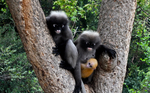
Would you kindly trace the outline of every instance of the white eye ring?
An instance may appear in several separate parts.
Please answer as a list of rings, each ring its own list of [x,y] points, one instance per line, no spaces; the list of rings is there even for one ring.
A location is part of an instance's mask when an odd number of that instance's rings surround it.
[[[94,43],[93,45],[95,46],[97,44]]]
[[[85,43],[88,44],[88,42]]]
[[[61,26],[64,27],[64,25]]]
[[[57,24],[53,24],[53,27],[57,26],[55,25]]]

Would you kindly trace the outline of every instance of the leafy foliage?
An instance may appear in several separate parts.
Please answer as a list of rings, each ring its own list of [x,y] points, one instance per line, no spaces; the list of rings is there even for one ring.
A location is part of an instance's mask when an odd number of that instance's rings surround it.
[[[84,30],[86,29],[97,30],[98,19],[100,4],[101,0],[87,0],[89,1],[85,0],[76,1],[74,0],[58,0],[54,2],[54,4],[53,9],[60,10],[64,10],[67,14],[68,16],[71,20],[71,27],[72,31],[74,31],[78,30],[79,32]]]
[[[150,77],[149,78],[150,64],[150,9],[150,2],[147,1],[149,0],[138,0],[138,1],[135,18],[133,30],[131,43],[129,56],[128,63],[128,67],[125,81],[124,86],[123,93],[148,93],[150,92],[149,88],[150,82],[149,83]]]

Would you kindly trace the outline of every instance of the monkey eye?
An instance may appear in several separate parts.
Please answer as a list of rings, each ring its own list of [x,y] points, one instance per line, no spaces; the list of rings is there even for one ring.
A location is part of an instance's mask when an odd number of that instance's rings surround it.
[[[88,44],[88,42],[85,43]]]
[[[91,62],[90,64],[89,62],[89,66],[92,68]]]
[[[56,24],[53,24],[53,27],[56,27]]]
[[[61,26],[64,27],[64,25]]]

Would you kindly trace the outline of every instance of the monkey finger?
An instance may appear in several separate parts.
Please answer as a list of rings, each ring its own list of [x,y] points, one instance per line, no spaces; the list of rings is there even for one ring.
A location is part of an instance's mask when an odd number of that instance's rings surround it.
[[[59,53],[58,49],[53,49],[52,54],[56,54],[54,55],[57,56],[59,55]]]
[[[54,54],[56,56],[60,55],[59,54],[59,52],[53,51],[52,54]]]

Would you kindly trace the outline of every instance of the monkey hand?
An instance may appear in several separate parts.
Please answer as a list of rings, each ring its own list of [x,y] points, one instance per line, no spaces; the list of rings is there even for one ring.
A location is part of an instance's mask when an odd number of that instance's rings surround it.
[[[108,54],[111,59],[117,58],[116,57],[116,51],[107,47],[104,45],[100,45],[100,47],[99,47],[97,52],[101,54],[102,52],[103,54],[103,52]]]
[[[56,54],[54,55],[57,56],[59,55],[59,51],[57,47],[52,47],[53,51],[52,50],[52,54]]]
[[[72,69],[71,65],[64,61],[61,61],[60,65],[58,66],[61,68],[71,71],[73,68]]]
[[[106,51],[111,59],[117,58],[116,57],[116,51],[111,49],[107,49],[104,51]]]

